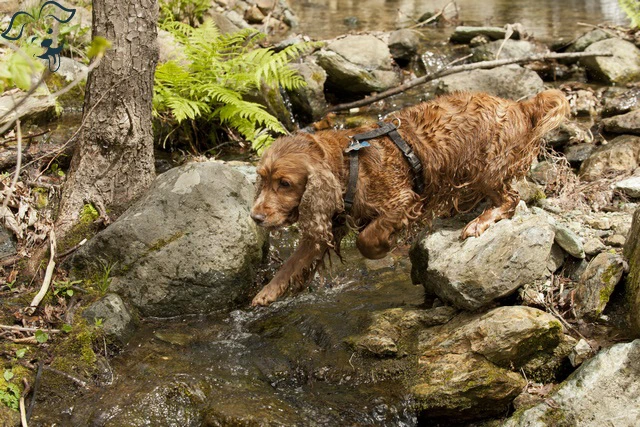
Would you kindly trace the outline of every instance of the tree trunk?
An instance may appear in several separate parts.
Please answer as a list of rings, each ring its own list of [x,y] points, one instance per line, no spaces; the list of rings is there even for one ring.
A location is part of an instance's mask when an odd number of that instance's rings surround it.
[[[102,216],[116,217],[147,189],[155,177],[153,152],[152,105],[154,73],[158,57],[157,34],[158,5],[156,0],[132,0],[125,2],[114,0],[93,0],[93,36],[101,36],[111,41],[112,46],[105,54],[100,65],[91,72],[88,78],[85,95],[83,125],[72,160],[68,178],[64,186],[57,225],[58,232],[65,236],[79,221],[84,204],[92,204]]]

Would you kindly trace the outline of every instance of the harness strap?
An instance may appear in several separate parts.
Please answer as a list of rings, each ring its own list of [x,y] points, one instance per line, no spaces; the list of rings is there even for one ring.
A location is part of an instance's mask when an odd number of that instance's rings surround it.
[[[358,153],[360,149],[370,146],[367,140],[374,139],[386,135],[392,140],[401,151],[414,172],[414,187],[416,192],[420,194],[424,189],[424,185],[421,174],[423,167],[420,161],[413,151],[411,147],[405,142],[397,131],[397,126],[392,122],[390,123],[378,122],[379,128],[352,136],[352,140],[349,146],[345,151],[350,156],[349,179],[347,189],[344,199],[344,205],[347,212],[352,208],[354,201],[357,185],[359,164]]]

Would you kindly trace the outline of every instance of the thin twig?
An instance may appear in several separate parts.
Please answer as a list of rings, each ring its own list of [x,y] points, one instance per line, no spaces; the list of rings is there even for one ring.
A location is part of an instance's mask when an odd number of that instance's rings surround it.
[[[54,329],[47,329],[28,327],[24,327],[9,325],[1,325],[0,323],[0,329],[22,332],[35,332],[39,330],[41,330],[48,333],[60,333],[61,331],[62,330]]]
[[[26,394],[27,396],[30,391],[30,386],[26,379],[27,378],[23,378],[24,389],[20,397],[19,404],[21,423],[21,427],[28,427],[27,420],[25,404],[25,400]]]
[[[32,139],[36,137],[41,136],[50,132],[50,130],[46,130],[35,134],[25,135],[22,136],[23,140],[30,139]],[[13,137],[13,138],[6,139],[0,142],[0,144],[4,145],[10,142],[12,142],[17,141],[17,137]]]
[[[54,373],[65,377],[69,379],[78,385],[84,388],[88,388],[87,382],[81,379],[62,371],[56,369],[49,366],[45,366],[44,369]]]
[[[33,313],[48,291],[49,287],[53,274],[56,263],[55,262],[55,256],[56,244],[55,231],[52,229],[50,232],[50,259],[46,271],[44,280],[41,288],[37,295],[35,296],[27,310],[27,312]]]
[[[458,66],[444,69],[432,74],[417,78],[391,89],[358,101],[336,105],[330,108],[327,112],[331,112],[340,111],[371,104],[377,101],[402,92],[411,88],[445,76],[472,70],[479,69],[494,68],[510,64],[568,58],[577,58],[599,56],[612,56],[612,53],[606,52],[573,52],[571,53],[558,53],[538,54],[520,58],[486,61]]]
[[[58,254],[55,259],[62,259],[69,255],[70,254],[75,251],[87,242],[87,239],[85,238],[77,244],[62,253]]]

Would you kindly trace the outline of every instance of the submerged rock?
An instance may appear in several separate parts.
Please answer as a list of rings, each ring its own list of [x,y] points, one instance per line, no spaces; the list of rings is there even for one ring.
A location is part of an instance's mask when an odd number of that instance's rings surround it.
[[[460,235],[465,223],[459,219],[443,221],[429,234],[420,236],[410,251],[412,265],[412,277],[418,282],[423,284],[428,292],[434,293],[440,298],[460,308],[472,310],[488,305],[497,299],[510,295],[522,285],[544,280],[549,277],[550,272],[547,267],[555,234],[545,215],[517,214],[513,219],[500,221],[490,227],[479,238],[471,237],[461,242]]]
[[[632,43],[616,38],[611,38],[593,43],[585,49],[585,52],[608,52],[614,55],[610,57],[603,56],[582,58],[580,61],[587,69],[588,73],[596,79],[611,84],[622,84],[636,80],[640,77],[640,50]]]
[[[636,169],[640,161],[640,137],[628,135],[621,135],[612,140],[606,145],[604,145],[593,151],[590,157],[582,163],[580,170],[580,176],[583,180],[592,181],[611,173],[617,173],[630,172]]]
[[[624,255],[629,263],[629,273],[626,280],[625,296],[626,300],[631,329],[634,336],[640,336],[640,209],[637,209],[633,217],[633,220],[624,249]]]
[[[225,165],[212,163],[194,163],[173,169],[159,176],[146,195],[129,208],[119,219],[94,237],[75,254],[71,262],[76,275],[88,276],[102,272],[100,265],[111,267],[111,291],[116,292],[140,311],[143,316],[169,317],[178,315],[209,312],[218,309],[229,308],[247,298],[254,276],[254,267],[262,259],[265,237],[250,218],[249,211],[253,198],[253,188],[243,174]]]
[[[626,344],[617,344],[610,348],[602,351],[593,358],[586,362],[551,394],[545,401],[530,409],[514,414],[503,426],[508,427],[580,426],[591,427],[599,427],[605,425],[636,427],[640,421],[640,404],[638,400],[640,393],[640,383],[637,379],[640,375],[640,339]]]
[[[526,69],[517,65],[510,65],[487,70],[475,70],[459,73],[444,77],[438,80],[439,83],[438,88],[441,92],[448,93],[459,91],[470,91],[485,92],[497,96],[509,99],[515,100],[528,97],[536,94],[544,90],[544,84],[542,79],[534,71]]]
[[[603,312],[615,287],[621,278],[626,266],[623,258],[616,254],[602,252],[595,257],[589,264],[581,276],[575,292],[575,310],[578,317],[594,320]]]
[[[317,53],[318,63],[327,73],[327,82],[336,89],[352,93],[369,93],[373,91],[380,91],[388,89],[400,83],[400,77],[394,68],[389,49],[386,43],[371,35],[354,35],[338,39],[328,44],[326,48]]]

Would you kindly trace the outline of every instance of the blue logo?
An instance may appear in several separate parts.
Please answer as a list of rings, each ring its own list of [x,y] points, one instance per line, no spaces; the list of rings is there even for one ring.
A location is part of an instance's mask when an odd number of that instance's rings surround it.
[[[54,1],[46,1],[41,7],[36,17],[32,14],[22,11],[16,12],[12,17],[10,21],[9,26],[0,36],[11,41],[16,41],[22,37],[25,25],[49,18],[52,18],[61,23],[67,23],[75,16],[76,9],[67,8]],[[47,38],[42,41],[40,46],[46,49],[45,52],[37,57],[48,61],[49,69],[53,72],[57,71],[60,66],[60,53],[64,47],[64,42],[58,47],[52,48],[53,40]],[[50,35],[53,31],[50,27],[46,32]],[[30,41],[32,41],[37,37],[33,36]]]

